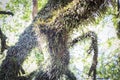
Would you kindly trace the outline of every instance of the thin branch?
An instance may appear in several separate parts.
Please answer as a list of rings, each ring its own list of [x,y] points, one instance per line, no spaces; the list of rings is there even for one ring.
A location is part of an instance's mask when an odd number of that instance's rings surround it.
[[[0,15],[1,14],[13,15],[11,16],[15,15],[11,12],[9,11],[0,11]]]
[[[0,33],[1,45],[1,55],[3,53],[5,49],[9,48],[9,46],[7,46],[6,42],[6,38],[7,38],[3,33],[1,30],[1,27],[0,29]]]

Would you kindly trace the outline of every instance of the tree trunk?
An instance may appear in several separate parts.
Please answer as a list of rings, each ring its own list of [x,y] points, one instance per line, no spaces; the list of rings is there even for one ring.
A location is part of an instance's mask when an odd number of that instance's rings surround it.
[[[35,29],[37,28],[34,26],[33,27],[34,22],[38,20],[38,19],[42,19],[44,20],[51,16],[52,15],[51,13],[52,11],[50,10],[54,10],[53,11],[58,9],[60,8],[59,4],[61,4],[61,6],[65,6],[65,5],[67,2],[68,1],[69,4],[69,1],[71,1],[71,0],[67,0],[66,2],[59,1],[55,0],[56,1],[52,0],[49,0],[45,7],[38,13],[39,15],[34,19],[33,24],[32,23],[29,27],[28,26],[25,30],[20,36],[19,41],[15,44],[16,45],[11,47],[11,49],[10,47],[7,53],[6,59],[2,62],[0,74],[0,80],[17,80],[17,78],[20,74],[21,72],[24,73],[23,69],[22,69],[21,65],[27,56],[34,47],[38,46],[40,32],[35,31],[39,28]],[[42,37],[41,38],[42,40]]]
[[[49,0],[45,7],[41,10],[35,18],[32,23],[24,32],[20,37],[18,42],[12,47],[8,50],[6,58],[3,62],[1,68],[0,76],[0,80],[17,80],[17,76],[18,77],[20,72],[22,72],[24,75],[24,71],[21,66],[21,65],[27,56],[33,48],[37,46],[40,47],[41,51],[45,56],[46,57],[45,62],[47,61],[47,66],[46,64],[45,68],[42,68],[42,72],[40,71],[36,76],[35,80],[57,80],[64,74],[69,76],[69,74],[67,72],[69,71],[68,66],[70,57],[69,55],[68,48],[69,43],[68,45],[69,32],[76,28],[81,24],[87,23],[88,21],[91,22],[91,20],[94,20],[94,15],[92,14],[96,13],[106,6],[104,5],[103,4],[107,2],[111,2],[108,0],[83,0]],[[45,55],[46,53],[48,56]]]
[[[37,16],[38,10],[38,1],[36,0],[32,0],[33,4],[32,17],[34,20],[35,16]]]

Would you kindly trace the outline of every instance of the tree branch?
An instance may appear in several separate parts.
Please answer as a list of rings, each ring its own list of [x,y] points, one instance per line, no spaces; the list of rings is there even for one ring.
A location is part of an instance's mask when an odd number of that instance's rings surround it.
[[[66,71],[65,75],[67,76],[67,80],[76,80],[76,78],[74,74],[69,70],[67,71]]]
[[[5,49],[9,48],[9,46],[7,46],[6,42],[6,38],[7,38],[2,32],[0,27],[0,33],[1,45],[1,55],[3,53]]]
[[[12,15],[13,17],[14,14],[12,12],[8,11],[0,11],[0,14]]]
[[[60,30],[58,31],[66,29],[65,30],[68,32],[72,31],[73,29],[78,27],[78,25],[86,25],[95,21],[95,17],[97,17],[93,14],[96,13],[98,16],[107,9],[106,8],[107,5],[103,5],[106,4],[111,1],[107,0],[108,1],[104,0],[88,0],[84,1],[78,0],[73,0],[72,2],[62,9],[55,12],[57,13],[53,15],[55,16],[49,20],[46,21],[46,20],[42,22],[48,23],[46,24],[50,26],[50,28]]]
[[[71,47],[78,42],[82,40],[87,38],[91,38],[92,42],[90,47],[88,51],[88,55],[89,54],[93,51],[94,51],[93,61],[88,74],[90,76],[93,71],[93,80],[96,80],[96,68],[97,64],[98,50],[97,38],[97,34],[91,31],[90,31],[86,33],[81,36],[80,36],[76,38],[70,43],[70,47]]]

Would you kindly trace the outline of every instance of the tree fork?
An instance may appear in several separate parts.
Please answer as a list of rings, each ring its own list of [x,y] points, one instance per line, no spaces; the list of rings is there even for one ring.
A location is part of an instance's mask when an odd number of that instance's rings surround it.
[[[104,9],[105,5],[102,4],[106,4],[104,3],[109,2],[109,0],[83,0],[85,1],[79,0],[73,0],[73,2],[68,2],[69,4],[65,8],[61,6],[62,10],[54,16],[51,12],[51,7],[53,7],[54,6],[50,6],[51,2],[54,2],[59,4],[55,4],[56,7],[58,5],[65,0],[61,0],[61,2],[59,3],[57,2],[60,0],[49,0],[45,7],[39,12],[37,17],[36,17],[32,23],[33,24],[29,26],[20,37],[18,43],[16,43],[16,45],[8,50],[8,54],[9,53],[6,58],[2,64],[2,67],[8,66],[12,66],[4,63],[5,62],[6,62],[8,57],[14,56],[18,63],[22,64],[22,63],[27,56],[27,55],[31,50],[32,48],[36,47],[37,44],[41,42],[46,43],[44,47],[44,45],[41,45],[43,48],[43,52],[46,53],[48,52],[50,60],[49,59],[50,63],[47,67],[48,69],[45,71],[44,71],[47,76],[45,75],[41,77],[37,77],[38,79],[39,80],[57,80],[67,71],[69,62],[69,53],[67,49],[68,33],[73,30],[73,29],[79,27],[77,26],[81,24],[84,22],[88,22],[88,20],[91,21],[91,18],[94,22],[94,17],[93,13],[96,13],[103,9]],[[40,21],[37,26],[35,26],[37,21]],[[46,79],[42,78],[45,76],[49,79]],[[3,79],[7,74],[5,72]],[[56,8],[52,8],[53,9],[57,12]],[[53,20],[52,21],[48,20],[50,19],[53,18]],[[45,49],[47,46],[47,51],[45,51]],[[9,71],[9,69],[5,68],[7,70]],[[44,23],[41,22],[43,21]],[[36,30],[37,27],[37,32]],[[71,3],[71,7],[70,5]],[[39,38],[40,36],[40,40]],[[11,61],[10,63],[12,63]],[[50,69],[49,67],[50,65]]]

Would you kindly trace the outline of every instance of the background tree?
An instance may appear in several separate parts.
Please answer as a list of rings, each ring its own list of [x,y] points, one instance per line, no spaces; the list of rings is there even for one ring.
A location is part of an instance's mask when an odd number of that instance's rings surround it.
[[[33,5],[32,18],[35,19],[33,18],[37,15],[38,11],[38,1],[36,0],[32,0]]]

